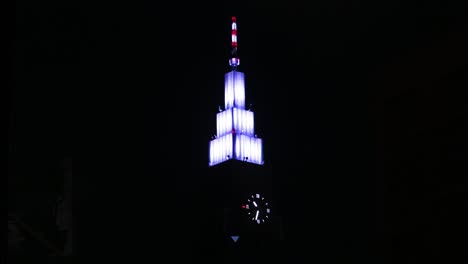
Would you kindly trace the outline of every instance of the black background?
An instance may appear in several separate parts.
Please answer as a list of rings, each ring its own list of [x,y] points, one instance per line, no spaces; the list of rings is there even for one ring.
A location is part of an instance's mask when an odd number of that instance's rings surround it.
[[[41,211],[42,205],[49,204],[60,183],[60,159],[72,155],[75,193],[74,207],[77,224],[77,254],[85,260],[93,257],[122,259],[122,255],[155,261],[168,257],[187,262],[210,258],[215,234],[211,226],[210,192],[214,187],[207,173],[208,142],[215,131],[215,115],[223,100],[224,73],[229,70],[230,16],[237,15],[240,68],[246,75],[247,103],[254,104],[256,132],[264,139],[266,162],[272,164],[274,187],[284,213],[285,240],[279,253],[285,260],[297,263],[343,263],[395,263],[458,260],[462,257],[463,211],[468,209],[463,191],[466,187],[466,99],[461,92],[468,87],[466,68],[468,39],[463,8],[448,1],[327,1],[306,3],[269,1],[200,3],[166,2],[106,2],[92,3],[77,1],[55,2],[17,1],[16,6],[16,34],[13,40],[13,85],[9,116],[9,167],[8,210]]]

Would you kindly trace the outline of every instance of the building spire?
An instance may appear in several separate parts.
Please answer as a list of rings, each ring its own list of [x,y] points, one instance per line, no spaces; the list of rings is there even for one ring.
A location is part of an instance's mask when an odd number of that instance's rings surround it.
[[[229,72],[225,73],[224,91],[225,107],[223,111],[220,107],[216,117],[216,135],[209,143],[209,166],[213,166],[231,160],[235,160],[259,165],[263,165],[263,143],[262,139],[256,136],[254,128],[254,112],[245,109],[245,82],[244,73],[236,70],[239,63],[237,51],[238,44],[237,39],[237,30],[236,17],[231,17],[232,22],[231,25],[231,55],[229,61],[231,68]]]
[[[237,46],[238,48],[237,41],[237,28],[236,17],[234,16],[232,16],[231,21],[232,19],[231,30],[231,57],[229,61],[229,65],[234,69],[240,64],[240,61],[237,54]]]

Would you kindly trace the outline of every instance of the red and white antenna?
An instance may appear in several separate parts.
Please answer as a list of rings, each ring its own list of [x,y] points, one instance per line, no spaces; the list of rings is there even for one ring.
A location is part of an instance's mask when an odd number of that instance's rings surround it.
[[[236,17],[233,16],[232,19],[232,48],[237,48],[237,30]]]
[[[231,45],[232,49],[231,53],[231,57],[229,61],[229,65],[232,67],[236,67],[238,66],[240,62],[238,57],[237,54],[237,45],[238,47],[237,40],[237,28],[236,17],[234,16],[232,16],[231,21],[232,19],[231,34]]]

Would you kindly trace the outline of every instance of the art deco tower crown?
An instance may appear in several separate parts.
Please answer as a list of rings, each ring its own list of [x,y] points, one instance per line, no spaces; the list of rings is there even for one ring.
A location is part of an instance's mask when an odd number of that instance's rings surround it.
[[[216,117],[217,131],[215,138],[209,142],[209,166],[213,166],[231,159],[262,165],[263,163],[262,139],[256,137],[254,130],[254,113],[250,110],[245,110],[245,84],[244,73],[237,71],[240,61],[237,54],[237,27],[236,18],[232,16],[232,26],[231,57],[228,62],[232,70],[225,74],[224,96],[225,100],[225,107],[224,111],[220,110]]]

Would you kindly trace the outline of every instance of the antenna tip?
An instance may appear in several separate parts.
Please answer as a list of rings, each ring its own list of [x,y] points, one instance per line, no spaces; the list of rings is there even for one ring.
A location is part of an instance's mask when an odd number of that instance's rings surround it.
[[[234,16],[232,16],[231,20],[232,18],[232,22],[236,22],[236,17]]]

